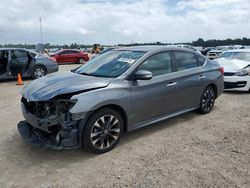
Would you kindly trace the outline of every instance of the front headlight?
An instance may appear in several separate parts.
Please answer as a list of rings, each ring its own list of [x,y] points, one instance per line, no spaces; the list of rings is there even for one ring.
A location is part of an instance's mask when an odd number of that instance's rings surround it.
[[[59,103],[59,107],[60,111],[64,113],[65,112],[69,111],[75,104],[77,101],[76,99],[72,100],[58,100],[57,102]]]
[[[240,70],[241,71],[236,72],[236,75],[239,76],[245,76],[250,75],[250,67],[248,67],[248,68]]]

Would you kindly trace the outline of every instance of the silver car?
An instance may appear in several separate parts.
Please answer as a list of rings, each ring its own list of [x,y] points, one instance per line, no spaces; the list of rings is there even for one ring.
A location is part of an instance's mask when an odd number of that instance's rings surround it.
[[[22,110],[25,121],[21,121],[18,125],[19,132],[27,141],[33,144],[48,148],[63,149],[76,148],[82,146],[88,150],[97,153],[103,153],[113,149],[120,139],[123,133],[130,131],[194,110],[198,110],[204,114],[208,113],[212,110],[215,100],[223,91],[223,70],[216,62],[212,62],[201,55],[191,50],[178,48],[173,48],[145,46],[140,47],[120,48],[106,53],[97,57],[85,65],[72,72],[66,73],[57,73],[46,76],[32,82],[23,89],[21,102]]]
[[[0,79],[5,79],[12,78],[16,77],[19,72],[23,77],[31,77],[34,79],[38,78],[50,73],[58,71],[58,66],[54,58],[49,58],[49,57],[29,50],[20,48],[1,48],[0,51]]]

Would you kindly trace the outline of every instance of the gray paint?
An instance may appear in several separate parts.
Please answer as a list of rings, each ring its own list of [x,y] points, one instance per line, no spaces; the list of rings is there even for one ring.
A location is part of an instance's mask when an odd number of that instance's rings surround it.
[[[73,73],[70,72],[66,73],[57,73],[51,74],[47,76],[42,77],[31,82],[28,86],[23,89],[22,93],[23,97],[24,97],[30,101],[46,101],[56,96],[64,94],[70,94],[68,93],[83,91],[105,87],[108,85],[111,79],[109,78],[100,78],[87,76],[83,76]]]
[[[23,77],[31,77],[32,71],[34,67],[39,65],[45,67],[47,72],[47,74],[55,72],[57,72],[59,68],[58,67],[57,63],[49,59],[50,58],[41,54],[37,54],[34,58],[33,56],[30,63],[27,67],[27,68],[23,74]],[[19,50],[33,53],[32,52],[26,49],[18,48],[1,48],[0,51],[7,51],[8,53],[8,62],[7,69],[5,74],[0,74],[0,79],[5,79],[14,78],[17,76],[13,76],[11,73],[9,68],[11,63],[11,59],[10,52],[13,50]],[[26,64],[27,66],[27,63]]]
[[[130,67],[124,74],[116,78],[98,78],[80,75],[74,73],[62,74],[54,74],[34,81],[23,90],[23,96],[30,101],[42,101],[51,100],[58,95],[79,92],[73,95],[70,99],[77,99],[77,102],[70,111],[74,117],[82,118],[82,122],[86,122],[86,117],[89,113],[107,105],[115,105],[121,107],[125,112],[127,116],[127,130],[133,130],[140,127],[193,110],[199,107],[200,98],[205,87],[211,84],[216,85],[218,96],[223,92],[223,77],[219,70],[219,65],[215,62],[207,60],[203,66],[154,77],[150,80],[131,80],[130,77],[135,72],[137,67],[145,60],[152,55],[160,52],[177,50],[180,51],[187,51],[191,53],[196,53],[189,50],[175,48],[153,47],[135,47],[126,49],[146,51],[147,53]],[[82,126],[80,129],[83,130]]]

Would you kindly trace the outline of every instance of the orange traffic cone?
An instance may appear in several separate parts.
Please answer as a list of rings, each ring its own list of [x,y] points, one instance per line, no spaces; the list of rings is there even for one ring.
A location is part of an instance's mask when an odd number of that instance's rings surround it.
[[[24,85],[22,80],[21,75],[22,74],[18,73],[17,85]]]

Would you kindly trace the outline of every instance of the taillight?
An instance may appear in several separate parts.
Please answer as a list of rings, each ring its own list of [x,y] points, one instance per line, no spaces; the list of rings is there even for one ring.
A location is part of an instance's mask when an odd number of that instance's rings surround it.
[[[224,68],[222,67],[220,67],[219,70],[220,71],[223,76],[224,74]]]
[[[49,57],[49,60],[51,60],[55,62],[56,62],[56,58],[54,57]]]

